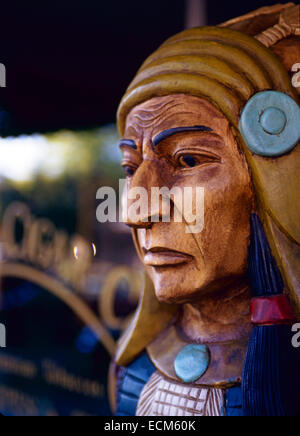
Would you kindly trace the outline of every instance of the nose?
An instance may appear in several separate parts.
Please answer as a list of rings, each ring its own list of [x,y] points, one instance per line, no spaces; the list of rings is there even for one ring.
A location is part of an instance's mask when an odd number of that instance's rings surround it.
[[[127,186],[123,194],[123,221],[129,226],[136,229],[141,228],[151,228],[154,222],[158,222],[163,218],[164,214],[163,200],[159,196],[159,201],[155,201],[155,199],[151,192],[152,188],[157,188],[161,189],[163,186],[167,186],[168,173],[169,171],[166,163],[158,159],[152,158],[144,160],[131,178],[127,182]]]

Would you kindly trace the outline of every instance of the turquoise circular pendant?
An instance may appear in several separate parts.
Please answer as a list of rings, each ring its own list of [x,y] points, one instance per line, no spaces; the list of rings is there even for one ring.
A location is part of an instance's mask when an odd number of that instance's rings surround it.
[[[174,362],[174,367],[176,375],[185,383],[191,383],[195,381],[201,377],[206,371],[209,365],[210,359],[209,350],[207,346],[203,345],[189,344],[182,349],[178,354]]]

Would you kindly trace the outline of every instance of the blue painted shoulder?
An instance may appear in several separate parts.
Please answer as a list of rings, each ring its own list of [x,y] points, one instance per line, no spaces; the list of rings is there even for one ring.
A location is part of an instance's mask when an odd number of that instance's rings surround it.
[[[117,409],[116,416],[135,416],[137,406],[140,394],[145,385],[156,370],[156,369],[150,360],[146,352],[144,352],[133,362],[128,367],[124,368],[118,384],[117,403]]]

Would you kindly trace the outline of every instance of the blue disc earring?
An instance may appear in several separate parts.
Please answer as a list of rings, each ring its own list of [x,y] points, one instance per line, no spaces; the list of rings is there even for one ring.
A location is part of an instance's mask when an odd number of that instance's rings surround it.
[[[249,149],[255,154],[267,157],[279,157],[289,152],[297,145],[300,140],[300,108],[296,101],[284,93],[275,91],[264,91],[256,94],[248,101],[242,112],[239,124],[240,133]]]

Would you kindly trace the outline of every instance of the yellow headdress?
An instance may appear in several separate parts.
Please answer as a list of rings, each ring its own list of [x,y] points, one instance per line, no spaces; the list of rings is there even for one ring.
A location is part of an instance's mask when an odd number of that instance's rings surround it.
[[[134,106],[154,97],[182,93],[198,96],[207,99],[225,115],[231,124],[233,132],[244,151],[251,170],[259,208],[259,214],[262,221],[273,253],[283,276],[288,294],[298,314],[300,310],[300,150],[299,144],[289,153],[277,158],[266,158],[251,152],[240,134],[239,125],[242,110],[252,96],[262,91],[269,90],[279,91],[291,97],[298,103],[298,95],[285,68],[279,59],[264,43],[269,46],[286,36],[298,34],[299,26],[294,18],[299,8],[291,4],[260,10],[218,27],[202,27],[184,31],[170,38],[145,61],[127,90],[120,104],[118,112],[118,124],[121,135],[123,134],[127,115]],[[147,277],[144,293],[134,320],[121,342],[117,356],[118,363],[126,366],[170,321],[177,309],[157,302],[150,282]],[[271,27],[266,34],[266,29],[261,28],[256,38],[226,26],[241,28],[246,23],[253,23],[260,15],[265,15],[266,21]],[[281,16],[288,17],[287,10],[291,12],[291,26]],[[282,27],[276,24],[278,20],[285,23]]]

